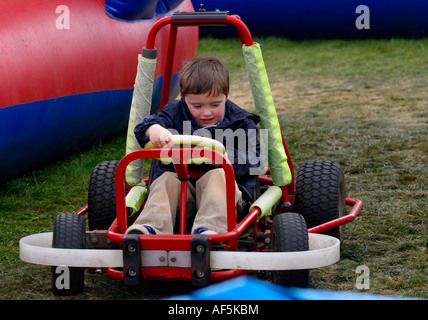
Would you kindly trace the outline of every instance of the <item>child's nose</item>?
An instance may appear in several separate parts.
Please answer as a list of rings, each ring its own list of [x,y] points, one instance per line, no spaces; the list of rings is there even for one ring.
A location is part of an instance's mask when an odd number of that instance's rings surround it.
[[[209,108],[205,108],[207,107],[203,108],[202,113],[205,117],[206,116],[211,115],[211,109]]]

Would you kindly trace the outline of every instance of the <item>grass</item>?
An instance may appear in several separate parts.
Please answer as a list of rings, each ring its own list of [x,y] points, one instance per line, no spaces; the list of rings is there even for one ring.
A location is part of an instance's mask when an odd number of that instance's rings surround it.
[[[356,287],[356,267],[366,265],[370,271],[370,288],[364,292],[379,294],[418,297],[428,297],[427,274],[427,164],[428,144],[427,136],[428,104],[428,40],[368,40],[346,41],[339,40],[295,42],[273,37],[257,40],[261,45],[279,118],[296,170],[303,161],[327,159],[339,162],[345,171],[348,196],[361,199],[365,204],[357,220],[347,225],[340,261],[332,266],[313,270],[311,274],[311,286],[315,288],[361,292]],[[18,242],[21,237],[35,233],[52,231],[53,220],[59,212],[74,212],[86,203],[88,183],[92,168],[100,161],[118,159],[123,156],[125,147],[125,134],[121,134],[87,150],[8,182],[0,186],[0,258],[0,299],[56,299],[51,295],[49,268],[25,263],[19,260]],[[187,292],[191,288],[181,283],[149,283],[137,288],[124,288],[120,281],[114,281],[103,275],[87,275],[85,293],[72,299],[150,299]],[[254,109],[238,39],[207,39],[200,40],[198,55],[214,55],[226,62],[231,74],[231,99],[239,105],[250,110]]]

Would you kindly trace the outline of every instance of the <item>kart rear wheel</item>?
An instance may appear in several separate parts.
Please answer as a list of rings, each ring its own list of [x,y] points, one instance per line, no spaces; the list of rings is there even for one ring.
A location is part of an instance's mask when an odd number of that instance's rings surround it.
[[[79,249],[86,249],[86,237],[85,233],[86,225],[84,217],[74,213],[62,213],[57,216],[54,222],[52,248]],[[65,296],[77,294],[82,292],[84,288],[84,268],[78,267],[54,266],[51,268],[52,278],[52,290],[54,295],[61,296]]]
[[[116,169],[119,161],[105,161],[97,164],[93,170],[90,178],[88,196],[88,222],[89,230],[105,230],[109,228],[116,217],[116,205],[115,186],[114,182]]]
[[[330,161],[309,161],[302,164],[299,169],[296,180],[296,184],[295,203],[296,211],[303,215],[307,224],[308,228],[310,228],[344,216],[346,212],[346,204],[345,183],[343,171],[338,163]],[[324,234],[336,237],[343,243],[345,225],[326,231]]]
[[[309,241],[306,224],[304,219],[300,214],[294,213],[285,213],[274,216],[271,233],[271,240],[273,251],[278,252],[286,252],[305,251],[309,250]],[[304,287],[308,287],[309,277],[309,270],[288,270],[284,271],[272,271],[272,282],[283,286]]]

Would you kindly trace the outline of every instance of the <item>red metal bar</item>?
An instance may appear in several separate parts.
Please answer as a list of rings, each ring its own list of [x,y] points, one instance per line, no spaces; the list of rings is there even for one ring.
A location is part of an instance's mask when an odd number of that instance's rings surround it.
[[[177,178],[181,181],[180,186],[180,200],[179,223],[179,234],[186,234],[186,223],[187,201],[187,185],[189,176],[187,168],[187,163],[184,163],[184,159],[182,155],[183,154],[180,149],[178,149],[181,156],[178,158],[173,158],[174,167],[177,174]]]
[[[107,268],[106,273],[112,280],[122,280],[124,279],[123,270],[119,270],[115,268]]]
[[[259,176],[259,182],[266,185],[273,185],[273,182],[271,177],[265,176]]]
[[[172,24],[171,23],[168,43],[167,54],[168,59],[166,61],[164,73],[164,77],[163,81],[161,97],[160,108],[162,109],[169,101],[172,73],[173,65],[175,53],[177,34],[177,27]]]
[[[288,150],[288,148],[284,138],[283,134],[281,133],[283,145],[287,158],[287,162],[290,170],[291,172],[292,180],[290,184],[288,185],[287,186],[287,190],[289,195],[295,195],[295,180],[294,169],[292,161],[292,159]]]
[[[169,100],[170,89],[171,83],[172,69],[176,44],[178,25],[182,26],[185,25],[192,26],[197,25],[216,24],[220,25],[225,24],[230,24],[236,27],[242,43],[248,46],[253,45],[253,41],[249,30],[245,24],[241,21],[240,17],[236,15],[226,16],[225,19],[217,20],[172,20],[171,17],[165,17],[156,22],[150,30],[148,36],[146,47],[148,49],[154,49],[155,45],[155,39],[158,32],[161,28],[169,24],[170,26],[170,30],[167,53],[168,58],[165,65],[164,76],[162,88],[160,107],[161,108],[167,104]]]
[[[118,232],[125,233],[127,226],[127,218],[125,198],[125,181],[124,176],[127,165],[131,162],[137,159],[142,158],[161,158],[160,154],[161,154],[162,149],[142,149],[130,153],[123,158],[119,163],[116,170],[115,179],[116,205]],[[142,157],[140,157],[140,153],[144,153]]]
[[[182,180],[180,186],[181,190],[180,195],[180,200],[179,229],[179,233],[182,235],[186,234],[186,223],[187,203],[187,186],[188,180],[186,179],[187,180]]]
[[[257,217],[260,213],[260,211],[258,208],[254,208],[234,229],[226,233],[220,234],[214,234],[209,236],[211,241],[211,243],[218,243],[225,242],[229,241],[233,239],[237,239],[239,235],[241,235]]]
[[[84,215],[86,214],[88,209],[88,205],[87,204],[85,205],[77,211],[75,213],[79,215]]]
[[[145,267],[141,268],[142,278],[148,280],[191,280],[191,268],[166,267],[158,267]],[[114,280],[123,280],[124,278],[123,269],[109,268],[105,271],[109,277]]]
[[[148,280],[163,280],[167,281],[174,280],[181,280],[186,281],[191,280],[191,268],[165,267],[142,267],[141,270],[143,279]],[[211,281],[220,281],[248,273],[248,270],[232,269],[230,270],[224,270],[211,272]],[[114,280],[123,280],[123,270],[119,270],[114,268],[108,268],[106,272],[109,277]]]
[[[187,235],[189,234],[181,235],[170,234],[172,235],[140,235],[141,243],[141,250],[190,250],[190,243],[193,235]],[[216,243],[229,242],[232,240],[236,239],[248,228],[250,224],[256,220],[261,211],[257,208],[254,208],[234,229],[226,233],[209,235],[211,243]],[[124,236],[124,234],[118,232],[117,218],[107,232],[107,237],[114,242],[121,243]]]
[[[242,22],[239,16],[235,15],[228,15],[225,19],[213,20],[172,20],[170,16],[163,18],[159,20],[154,24],[149,32],[146,45],[147,49],[155,49],[155,41],[156,35],[161,28],[168,24],[185,25],[193,26],[198,25],[202,26],[205,25],[210,25],[219,24],[217,25],[229,24],[235,26],[237,29],[241,42],[247,46],[253,45],[253,40],[250,32],[246,25]]]
[[[120,240],[114,233],[124,234],[127,228],[127,217],[125,199],[125,184],[124,175],[127,165],[134,160],[142,158],[163,158],[168,154],[172,154],[172,148],[155,148],[153,149],[142,149],[134,151],[126,155],[119,163],[116,170],[115,177],[116,207],[117,217],[114,224],[109,229],[108,235],[111,240]],[[220,165],[225,172],[226,182],[227,219],[228,231],[230,231],[234,229],[236,225],[235,187],[235,177],[232,165],[228,159],[222,154],[217,151],[211,149],[205,148],[203,152],[200,151],[194,152],[195,148],[181,148],[182,162],[187,163],[189,158],[193,157],[198,158],[210,158],[214,163],[214,159],[223,159]],[[236,245],[232,242],[231,247]]]
[[[280,188],[282,192],[281,203],[287,202],[291,202],[290,201],[288,193],[288,189],[287,187],[289,186],[281,186]],[[280,211],[278,212],[283,212],[282,206],[279,206],[278,210]]]
[[[152,279],[155,280],[191,280],[192,276],[190,268],[172,267],[145,267],[141,268],[142,278],[148,280]]]
[[[335,219],[317,226],[308,229],[308,233],[321,233],[331,229],[350,222],[354,220],[358,214],[362,207],[362,201],[361,201],[357,199],[350,198],[346,198],[346,205],[353,205],[353,207],[348,215]]]
[[[247,273],[247,270],[237,269],[232,269],[230,270],[224,270],[211,272],[211,276],[210,277],[211,281],[220,281],[236,277]]]
[[[171,17],[169,16],[167,17],[165,17],[159,20],[153,25],[148,34],[146,45],[146,48],[149,49],[154,49],[155,47],[155,42],[156,36],[159,30],[166,25],[171,23]]]
[[[242,22],[241,18],[237,15],[232,15],[230,16],[226,16],[226,22],[230,24],[235,26],[237,30],[242,44],[244,44],[247,46],[249,46],[253,45],[253,40],[250,32],[247,26]]]

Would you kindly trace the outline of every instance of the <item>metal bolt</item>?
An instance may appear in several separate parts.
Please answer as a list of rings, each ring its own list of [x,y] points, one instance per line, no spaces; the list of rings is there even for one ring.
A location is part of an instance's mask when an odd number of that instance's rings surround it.
[[[267,245],[268,244],[271,242],[271,233],[270,231],[266,231],[263,235],[264,241]]]
[[[204,246],[200,245],[199,245],[195,247],[196,251],[196,252],[200,254],[204,252],[205,250]]]
[[[137,273],[136,272],[135,270],[131,269],[128,270],[128,275],[131,277],[135,277]]]
[[[203,278],[205,275],[204,271],[202,270],[196,270],[195,275],[197,278]]]
[[[163,256],[159,257],[159,261],[162,262],[166,261],[165,260],[165,258],[166,257]]]
[[[176,262],[176,257],[171,257],[170,261],[171,259],[171,262]]]
[[[133,253],[136,251],[136,247],[132,244],[129,244],[127,247],[128,252]]]

